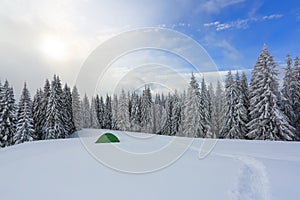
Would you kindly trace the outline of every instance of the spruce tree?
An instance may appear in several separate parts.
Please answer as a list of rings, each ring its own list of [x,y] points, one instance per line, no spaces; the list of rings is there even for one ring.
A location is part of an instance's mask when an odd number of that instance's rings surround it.
[[[279,98],[277,75],[277,70],[275,69],[277,65],[274,61],[272,56],[269,52],[267,46],[265,45],[263,50],[259,56],[254,68],[252,75],[249,94],[250,94],[250,112],[251,120],[248,124],[249,130],[250,132],[246,135],[252,139],[275,140],[293,140],[295,137],[294,132],[294,128],[290,125],[286,116],[279,108],[278,104]]]
[[[152,102],[151,91],[149,87],[145,86],[145,89],[143,90],[141,102],[141,131],[144,132],[151,133],[152,131],[153,126],[152,121],[152,111],[151,113]]]
[[[14,144],[18,144],[29,141],[33,141],[33,139],[35,135],[34,125],[32,113],[32,103],[31,101],[29,92],[27,88],[26,83],[24,83],[24,87],[19,101],[18,111],[17,118],[17,124],[16,133],[13,138],[14,142]]]
[[[72,95],[71,90],[68,86],[66,83],[63,89],[62,100],[64,111],[63,110],[64,116],[64,124],[66,131],[65,136],[64,134],[63,138],[67,137],[75,131],[75,127],[73,117],[72,99]]]
[[[89,100],[86,94],[85,94],[83,98],[81,106],[82,110],[81,109],[82,114],[83,124],[83,128],[90,128],[91,126],[91,125],[90,104]]]
[[[81,102],[79,93],[76,86],[74,86],[72,92],[72,106],[73,122],[76,130],[81,130],[82,128],[82,120],[81,106]]]
[[[190,84],[188,88],[187,95],[185,99],[184,106],[184,112],[183,131],[183,135],[187,137],[199,137],[203,135],[202,128],[200,120],[201,113],[200,110],[200,100],[199,85],[196,80],[193,74],[192,73]]]
[[[141,124],[140,126],[141,120],[141,101],[139,95],[137,93],[133,92],[132,96],[131,105],[132,103],[131,114],[131,121],[130,119],[131,126],[131,130],[134,131],[140,131],[141,129]]]
[[[46,116],[46,121],[44,125],[45,135],[45,139],[49,139],[64,138],[66,134],[66,130],[64,124],[65,120],[64,117],[64,110],[63,106],[62,97],[63,92],[62,91],[61,82],[58,76],[54,75],[53,81],[51,83],[51,88],[50,95],[48,100]]]
[[[36,92],[35,96],[34,96],[32,108],[33,119],[35,130],[35,135],[32,137],[36,140],[42,140],[43,138],[43,126],[45,119],[44,119],[46,111],[42,110],[43,102],[43,91],[40,89],[39,88]]]
[[[117,123],[118,123],[117,125],[119,129],[119,130],[126,131],[124,130],[129,130],[130,126],[129,115],[129,100],[127,98],[126,94],[124,90],[122,90],[121,94],[119,99],[118,110],[119,111],[117,116],[118,118]]]
[[[9,146],[14,144],[13,139],[16,129],[16,108],[13,90],[13,88],[9,86],[9,84],[7,80],[6,80],[1,90],[0,107],[1,112],[0,115],[0,143],[1,147]]]
[[[97,115],[97,110],[96,99],[94,98],[92,98],[90,112],[90,117],[91,121],[90,123],[92,128],[100,128],[100,127],[99,121]]]

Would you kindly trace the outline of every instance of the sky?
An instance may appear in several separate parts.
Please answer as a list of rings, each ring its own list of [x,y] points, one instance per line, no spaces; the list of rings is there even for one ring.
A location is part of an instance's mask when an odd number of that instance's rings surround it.
[[[125,32],[146,27],[153,27],[170,29],[183,34],[198,43],[216,68],[210,72],[202,72],[207,82],[213,82],[216,69],[223,76],[229,70],[243,70],[249,75],[264,44],[267,44],[271,53],[280,66],[284,66],[286,53],[291,53],[292,57],[300,56],[299,36],[300,32],[300,4],[295,0],[278,1],[238,0],[132,0],[125,1],[121,0],[32,0],[25,1],[19,0],[2,0],[0,7],[0,78],[1,82],[8,80],[14,88],[16,96],[19,95],[25,80],[32,94],[37,88],[42,87],[46,78],[52,79],[53,74],[59,75],[62,80],[72,86],[77,83],[77,79],[84,65],[94,51],[106,41]],[[181,89],[184,85],[167,70],[172,69],[186,77],[193,71],[190,64],[170,52],[160,51],[153,49],[129,53],[115,60],[111,65],[110,73],[105,74],[106,83],[98,83],[94,92],[111,93],[110,86],[121,83],[137,88],[140,84],[133,80],[137,77],[156,77],[155,82],[171,91],[173,87]],[[174,43],[172,47],[184,49],[186,43],[178,40],[166,41],[164,40],[160,43]],[[87,92],[83,89],[91,86],[86,85],[80,88],[82,93]],[[132,39],[131,43],[137,43],[136,39]],[[166,70],[160,74],[162,69]],[[100,62],[99,67],[103,67]]]

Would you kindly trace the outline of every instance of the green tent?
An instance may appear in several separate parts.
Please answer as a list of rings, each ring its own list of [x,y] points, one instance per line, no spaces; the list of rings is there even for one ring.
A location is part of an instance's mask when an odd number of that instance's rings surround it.
[[[101,135],[97,141],[95,142],[98,143],[109,143],[116,142],[120,142],[119,140],[114,134],[110,133],[106,133],[102,135]]]

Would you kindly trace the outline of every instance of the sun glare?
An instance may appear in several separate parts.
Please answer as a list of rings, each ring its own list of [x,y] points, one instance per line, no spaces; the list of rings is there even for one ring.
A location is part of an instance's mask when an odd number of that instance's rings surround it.
[[[41,46],[41,50],[45,57],[49,59],[56,60],[65,60],[67,56],[67,49],[65,44],[61,38],[53,36],[46,36],[42,39]]]

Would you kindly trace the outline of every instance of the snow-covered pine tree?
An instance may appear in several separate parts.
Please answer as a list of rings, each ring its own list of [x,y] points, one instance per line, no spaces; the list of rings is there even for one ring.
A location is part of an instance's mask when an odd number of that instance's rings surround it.
[[[183,131],[183,135],[187,137],[199,137],[199,136],[203,135],[200,122],[200,115],[201,117],[200,108],[200,100],[199,89],[199,85],[196,80],[194,75],[192,73],[190,84],[188,88],[187,95],[185,99],[184,106],[184,112]]]
[[[82,111],[83,127],[84,128],[90,128],[91,126],[91,122],[90,107],[90,103],[88,98],[86,94],[85,94],[83,98],[81,106],[82,110],[81,113]]]
[[[102,96],[100,100],[100,98],[98,94],[97,93],[95,100],[96,114],[98,122],[99,128],[102,128],[103,115],[104,109],[103,101]],[[102,103],[101,101],[102,99]]]
[[[130,98],[132,98],[131,102],[132,106],[131,111],[131,121],[130,119],[131,125],[131,130],[134,131],[140,131],[141,129],[140,122],[141,124],[141,101],[139,95],[137,93],[133,92],[132,97]]]
[[[41,126],[43,127],[42,130],[42,139],[46,139],[46,134],[45,125],[47,118],[47,109],[50,95],[51,91],[50,83],[48,79],[46,79],[43,90],[42,100],[41,109],[40,107],[41,113],[41,117],[42,115],[41,121],[42,119]]]
[[[225,81],[225,90],[226,108],[226,112],[224,122],[220,136],[222,138],[226,138],[239,139],[240,137],[239,133],[237,129],[236,112],[236,106],[238,102],[239,92],[238,88],[237,87],[237,82],[234,81],[233,78],[231,71],[229,71]]]
[[[152,102],[151,91],[149,87],[145,86],[145,89],[143,90],[141,102],[141,131],[144,132],[151,133],[152,131],[153,126],[152,121],[152,111],[151,106],[152,108]]]
[[[181,109],[180,113],[181,121],[179,125],[177,135],[180,136],[184,136],[184,127],[185,115],[184,111],[185,113],[185,109],[186,95],[186,91],[184,90],[180,97],[181,105]]]
[[[100,128],[99,119],[98,121],[97,113],[96,108],[97,110],[96,103],[96,99],[94,98],[93,97],[91,101],[90,116],[91,121],[90,123],[92,128]]]
[[[225,103],[225,97],[224,92],[222,88],[221,82],[218,79],[217,84],[217,85],[215,93],[214,98],[212,98],[212,105],[211,124],[212,132],[215,137],[218,138],[220,137],[221,131],[224,123]]]
[[[105,129],[111,129],[112,127],[112,109],[111,96],[110,98],[107,94],[105,102],[104,116],[103,123]]]
[[[210,107],[210,101],[208,92],[204,78],[204,76],[201,83],[200,102],[200,124],[201,128],[200,133],[202,133],[197,136],[200,137],[206,137],[209,131],[210,132],[211,132],[210,123],[210,115],[209,111]],[[208,134],[211,136],[211,133]]]
[[[117,124],[118,128],[123,131],[128,130],[130,129],[129,112],[129,101],[123,88],[122,91],[120,95],[118,106],[118,113],[117,118],[118,116]]]
[[[293,77],[291,85],[292,85],[293,95],[293,108],[296,115],[295,122],[295,127],[297,131],[297,138],[299,141],[300,137],[300,60],[297,56],[294,63],[293,74],[292,78]]]
[[[1,95],[0,102],[0,137],[0,143],[1,147],[9,146],[14,144],[13,141],[13,137],[15,133],[16,127],[16,108],[13,90],[13,88],[9,86],[9,84],[7,80],[6,80],[2,88],[1,87],[1,92],[0,97]]]
[[[252,75],[249,92],[250,96],[250,112],[251,120],[248,124],[249,132],[247,136],[252,139],[275,140],[292,140],[295,138],[294,129],[289,123],[287,118],[285,114],[279,109],[278,102],[278,86],[276,66],[277,64],[274,62],[273,57],[269,52],[267,46],[265,45],[262,52],[259,56],[254,68]]]
[[[297,124],[297,117],[296,110],[297,108],[293,105],[295,104],[295,100],[300,100],[296,98],[300,96],[299,95],[300,91],[297,91],[297,85],[297,81],[294,81],[296,76],[297,75],[293,73],[294,71],[293,66],[293,62],[289,54],[288,54],[286,59],[287,65],[285,69],[285,74],[283,80],[283,86],[281,92],[282,94],[281,103],[280,105],[283,112],[287,117],[288,118],[291,125],[296,128]]]
[[[65,85],[63,89],[62,100],[64,111],[64,124],[66,131],[65,135],[61,136],[64,138],[68,137],[71,134],[75,131],[75,127],[73,117],[72,99],[72,95],[70,87],[66,84]]]
[[[243,139],[245,138],[247,133],[248,133],[247,123],[249,122],[249,114],[247,105],[248,103],[248,96],[246,96],[247,92],[246,90],[247,88],[247,82],[242,84],[238,71],[236,74],[235,87],[236,91],[237,89],[237,96],[235,108],[234,107],[235,111],[234,116],[236,117],[235,122],[236,123],[234,127],[233,128],[237,130],[233,131],[233,132],[237,133],[235,137],[233,138],[239,139]],[[248,80],[244,80],[242,81],[246,81]]]
[[[31,101],[29,92],[27,88],[26,83],[24,83],[24,87],[19,101],[18,111],[17,118],[18,121],[17,124],[16,132],[13,138],[14,144],[18,144],[29,141],[33,141],[35,134],[34,124],[33,120],[32,111],[32,103]]]
[[[32,137],[36,140],[42,140],[43,138],[43,126],[45,119],[45,113],[46,113],[43,109],[42,111],[43,101],[43,91],[40,89],[39,88],[36,92],[36,93],[33,100],[32,107],[33,120],[35,129],[35,135]]]
[[[182,123],[181,118],[182,111],[181,113],[181,111],[183,102],[182,101],[182,100],[177,92],[177,90],[175,90],[175,92],[172,99],[173,99],[172,115],[171,120],[172,124],[171,129],[171,134],[174,135],[178,135],[180,124]]]
[[[118,119],[119,109],[119,103],[118,98],[116,94],[113,95],[113,100],[111,104],[111,125],[113,130],[117,130],[119,129],[118,125],[119,123],[118,121],[119,117]]]
[[[62,89],[61,82],[58,76],[54,75],[53,81],[51,83],[51,88],[50,95],[48,101],[46,115],[46,121],[44,125],[45,135],[45,139],[51,139],[62,138],[66,135],[66,131],[64,123],[65,121],[64,116],[65,118],[62,97],[62,93],[63,95]]]
[[[78,130],[82,129],[82,119],[81,106],[81,102],[79,93],[76,86],[74,86],[72,90],[72,106],[73,122],[76,130]]]
[[[167,98],[165,102],[165,107],[166,117],[165,124],[164,124],[162,129],[161,134],[166,135],[173,135],[172,130],[172,118],[173,114],[172,116],[173,106],[173,98],[170,93],[169,93]]]
[[[102,95],[100,98],[99,109],[99,122],[102,129],[104,126],[104,122],[103,124],[104,119],[105,105],[103,99]]]

